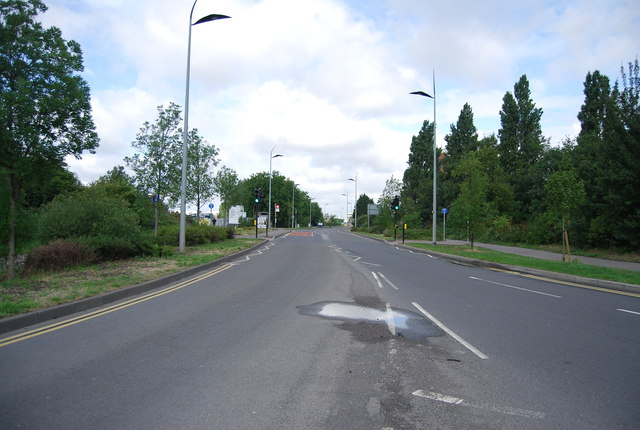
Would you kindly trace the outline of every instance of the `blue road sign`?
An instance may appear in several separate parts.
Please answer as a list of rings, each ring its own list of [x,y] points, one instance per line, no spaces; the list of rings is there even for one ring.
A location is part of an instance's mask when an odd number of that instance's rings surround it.
[[[446,215],[448,213],[448,209],[447,208],[443,208],[441,212]]]

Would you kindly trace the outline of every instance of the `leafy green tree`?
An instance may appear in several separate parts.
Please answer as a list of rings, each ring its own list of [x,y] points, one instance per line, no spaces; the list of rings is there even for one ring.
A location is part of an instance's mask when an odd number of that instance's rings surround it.
[[[622,89],[618,81],[611,89],[608,77],[597,71],[588,73],[584,85],[585,100],[578,117],[582,126],[575,150],[576,164],[580,178],[584,180],[586,193],[588,197],[584,212],[588,225],[585,234],[591,244],[615,246],[638,249],[640,245],[640,191],[638,186],[640,175],[638,167],[640,160],[640,105],[639,101],[640,85],[639,67],[637,62],[628,64],[628,73],[621,67]]]
[[[174,203],[179,202],[182,158],[182,135],[180,127],[181,115],[180,107],[172,101],[168,107],[158,106],[158,117],[154,123],[145,122],[132,143],[132,147],[139,151],[131,157],[125,157],[125,162],[134,172],[137,183],[145,192],[154,197],[155,206],[154,231],[157,236],[158,222],[158,208],[164,204],[165,199]]]
[[[476,152],[469,152],[463,156],[453,173],[454,177],[461,179],[460,192],[458,197],[452,205],[451,218],[459,228],[467,223],[468,227],[470,244],[473,249],[475,238],[483,231],[486,222],[487,206],[487,200],[486,196],[487,192],[488,178]]]
[[[430,219],[432,214],[433,184],[433,159],[434,125],[426,119],[417,137],[413,135],[408,162],[408,166],[403,175],[402,188],[402,199],[408,211],[415,211],[423,221]],[[437,156],[440,156],[440,150],[438,150]]]
[[[571,168],[567,170],[560,170],[555,172],[550,175],[546,183],[547,196],[549,212],[554,216],[561,219],[562,225],[563,251],[567,256],[566,260],[570,262],[571,258],[569,242],[568,228],[573,215],[576,213],[585,200],[585,195],[584,184],[578,177],[575,169]]]
[[[507,176],[513,189],[515,200],[520,207],[514,215],[520,220],[524,220],[531,215],[531,203],[533,199],[531,192],[537,179],[533,167],[540,159],[543,153],[546,140],[542,134],[541,125],[542,109],[537,107],[532,100],[527,77],[523,75],[515,85],[513,94],[509,92],[504,95],[502,108],[500,112],[501,126],[499,133],[500,142],[497,148],[503,170]]]
[[[585,100],[578,115],[581,125],[581,130],[578,136],[575,151],[576,165],[580,178],[584,178],[586,193],[589,197],[584,209],[585,218],[589,221],[585,233],[590,243],[610,246],[614,244],[613,235],[615,231],[614,220],[616,213],[616,208],[609,206],[614,193],[619,192],[610,188],[610,180],[609,175],[616,175],[620,173],[612,170],[612,159],[619,143],[619,139],[615,138],[620,125],[618,108],[616,104],[616,97],[611,88],[609,78],[597,71],[587,74],[584,84]]]
[[[352,216],[355,217],[356,211],[360,218],[364,216],[366,220],[368,204],[372,204],[375,202],[370,197],[365,194],[361,194],[356,202],[356,207],[352,213]],[[359,220],[358,224],[361,225]]]
[[[231,199],[237,188],[239,180],[236,171],[223,165],[215,175],[213,179],[213,189],[216,195],[220,196],[221,203],[219,211],[220,215],[227,218],[223,215],[227,212],[231,205]]]
[[[16,230],[18,209],[22,203],[23,189],[28,178],[41,175],[51,169],[42,170],[43,166],[62,165],[65,157],[71,155],[79,158],[84,150],[94,152],[99,143],[91,113],[89,87],[79,73],[83,71],[82,53],[78,42],[64,40],[60,30],[55,27],[45,28],[36,19],[37,15],[46,11],[46,5],[40,0],[13,0],[0,2],[0,173],[5,177],[9,190],[8,222],[9,226],[7,267],[9,279],[15,275]]]
[[[193,129],[189,131],[188,144],[188,157],[187,190],[186,188],[187,201],[195,204],[197,208],[197,217],[200,218],[200,207],[215,195],[214,178],[211,169],[217,165],[219,161],[217,158],[219,151],[214,145],[208,145],[206,141],[198,133],[197,129]]]
[[[466,102],[459,115],[457,123],[450,125],[450,133],[445,136],[447,155],[452,159],[457,161],[467,152],[478,150],[478,137],[477,130],[474,124],[473,113],[471,106]]]
[[[135,186],[135,179],[126,173],[123,166],[116,166],[90,185],[90,188],[94,188],[97,192],[106,196],[114,197],[118,197],[125,201],[138,217],[140,226],[145,229],[153,229],[154,225],[154,203],[147,193]],[[169,215],[167,207],[163,207],[159,212],[159,216],[165,224],[172,219]]]

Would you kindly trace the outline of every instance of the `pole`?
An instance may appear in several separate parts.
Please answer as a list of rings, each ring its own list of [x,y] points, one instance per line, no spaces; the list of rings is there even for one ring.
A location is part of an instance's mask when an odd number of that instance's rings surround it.
[[[266,225],[266,232],[265,237],[268,237],[269,226],[271,221],[271,199],[272,171],[272,155],[274,148],[275,150],[275,144],[274,146],[270,152],[269,165],[269,187],[268,208],[268,219]]]
[[[185,248],[186,214],[186,186],[188,139],[188,124],[189,102],[190,67],[191,44],[192,22],[192,16],[197,0],[195,0],[192,7],[189,18],[188,44],[187,57],[186,79],[185,98],[185,107],[183,133],[182,162],[180,197],[181,204],[180,207],[179,244],[179,252],[184,254]]]
[[[433,215],[432,236],[433,244],[436,244],[437,215],[436,210],[437,212],[437,155],[436,132],[437,129],[436,124],[436,97],[435,74],[435,70],[433,70],[433,86],[434,122],[434,129],[433,136],[434,140],[433,145]]]
[[[394,212],[394,243],[397,239],[397,212]]]
[[[446,241],[446,212],[443,212],[443,241]]]

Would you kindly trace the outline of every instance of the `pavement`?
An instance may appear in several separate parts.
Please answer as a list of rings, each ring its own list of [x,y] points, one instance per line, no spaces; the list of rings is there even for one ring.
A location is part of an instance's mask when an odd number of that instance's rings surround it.
[[[546,251],[510,246],[474,242],[474,246],[490,249],[510,254],[518,255],[554,261],[563,261],[563,254]],[[573,261],[585,264],[627,270],[640,271],[640,263],[629,262],[623,261],[581,256],[572,256]],[[444,242],[437,242],[441,244],[456,245],[463,245],[468,243],[466,241],[458,240],[447,240]],[[432,243],[431,241],[423,240],[406,240],[405,243]]]

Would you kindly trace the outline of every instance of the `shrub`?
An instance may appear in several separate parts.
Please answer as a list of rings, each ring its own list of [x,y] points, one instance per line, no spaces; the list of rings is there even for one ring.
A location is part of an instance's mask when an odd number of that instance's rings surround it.
[[[89,264],[95,261],[96,255],[91,247],[87,244],[79,241],[56,240],[48,244],[40,246],[36,248],[29,254],[25,263],[25,274],[46,270],[57,270],[82,264]]]
[[[86,243],[93,249],[98,260],[101,261],[117,260],[130,258],[142,254],[139,237],[132,241],[131,238],[113,237],[112,236],[100,235],[101,236],[91,237],[86,239]]]
[[[44,209],[40,218],[39,229],[39,238],[44,242],[60,239],[106,236],[123,239],[134,239],[138,237],[140,230],[136,214],[128,207],[128,203],[121,199],[108,196],[89,188],[80,192],[59,196]]]
[[[235,232],[233,227],[218,227],[194,224],[186,226],[185,235],[185,242],[186,246],[195,246],[222,241],[234,237]],[[179,225],[164,226],[159,228],[156,243],[160,245],[167,245],[177,247],[179,244]]]

